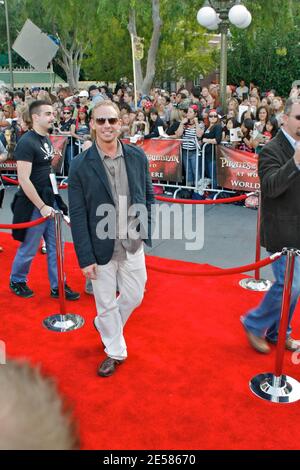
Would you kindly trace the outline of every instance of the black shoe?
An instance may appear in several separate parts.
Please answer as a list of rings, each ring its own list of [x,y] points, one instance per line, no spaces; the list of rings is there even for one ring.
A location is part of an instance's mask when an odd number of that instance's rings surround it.
[[[72,291],[72,289],[67,285],[65,285],[65,298],[68,300],[77,300],[80,298],[80,294],[76,292]],[[52,290],[51,288],[50,296],[53,298],[59,298],[59,292],[58,288],[53,288]]]
[[[117,360],[110,357],[107,357],[100,365],[98,368],[97,373],[99,376],[104,377],[108,377],[112,375],[115,371],[116,370],[116,366],[123,363],[125,361],[123,360]]]
[[[11,281],[9,286],[11,291],[17,295],[24,298],[29,298],[33,296],[34,294],[34,292],[27,286],[26,282],[15,282]]]

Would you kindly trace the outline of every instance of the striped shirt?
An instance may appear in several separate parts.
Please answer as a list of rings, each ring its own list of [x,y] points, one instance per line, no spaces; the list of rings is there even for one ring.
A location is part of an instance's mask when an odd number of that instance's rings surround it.
[[[182,148],[188,150],[195,150],[198,146],[198,144],[196,132],[196,127],[194,126],[192,127],[186,127],[184,130],[182,137]]]

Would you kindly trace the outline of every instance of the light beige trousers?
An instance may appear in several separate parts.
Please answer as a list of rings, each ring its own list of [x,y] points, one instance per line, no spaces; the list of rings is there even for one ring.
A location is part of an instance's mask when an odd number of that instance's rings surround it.
[[[134,255],[127,252],[127,259],[123,261],[118,261],[112,260],[105,265],[98,265],[97,270],[97,280],[92,281],[97,311],[97,315],[95,319],[95,323],[105,347],[105,353],[110,357],[121,360],[127,359],[127,348],[123,333],[123,329],[129,317],[133,311],[142,301],[144,294],[145,285],[147,278],[143,245]],[[118,298],[116,293],[117,287],[119,292]]]

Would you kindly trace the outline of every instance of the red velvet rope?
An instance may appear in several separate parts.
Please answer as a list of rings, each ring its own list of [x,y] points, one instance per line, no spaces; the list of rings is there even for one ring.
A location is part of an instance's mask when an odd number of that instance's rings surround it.
[[[48,218],[49,217],[44,217],[40,218],[30,222],[14,224],[0,224],[0,229],[23,229],[28,228],[39,225],[45,222]]]
[[[217,204],[230,203],[244,200],[248,198],[249,194],[245,195],[242,195],[229,198],[218,199],[214,200],[201,200],[179,199],[167,198],[160,196],[155,196],[155,199],[159,201],[174,203],[185,204]]]
[[[237,267],[231,268],[226,268],[224,269],[220,268],[215,270],[209,271],[192,271],[168,268],[159,267],[153,266],[147,262],[147,269],[163,273],[170,274],[188,276],[218,276],[236,274],[251,271],[256,269],[267,265],[273,263],[276,259],[282,255],[282,253],[278,253],[277,256],[273,255],[260,261],[256,263]]]
[[[19,184],[18,180],[13,179],[5,176],[3,174],[2,179],[5,181],[12,183],[12,184],[19,185]]]
[[[159,201],[166,202],[184,204],[205,204],[207,205],[216,204],[231,203],[241,201],[246,199],[248,198],[250,194],[246,195],[236,196],[235,197],[227,198],[212,200],[196,200],[182,199],[178,199],[168,198],[160,196],[155,196],[155,199]],[[2,179],[13,184],[18,185],[19,183],[18,181],[4,176],[2,176]],[[68,184],[61,184],[58,188],[63,190],[68,188]]]

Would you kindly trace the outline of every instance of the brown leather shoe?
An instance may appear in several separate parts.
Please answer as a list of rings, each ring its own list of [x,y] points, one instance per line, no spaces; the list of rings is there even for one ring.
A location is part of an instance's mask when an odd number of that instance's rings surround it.
[[[107,357],[100,365],[98,369],[97,374],[102,377],[108,377],[112,375],[115,371],[116,370],[116,366],[121,364],[125,361],[123,360],[117,360],[110,357]]]
[[[300,351],[300,341],[298,340],[293,339],[292,337],[289,337],[286,339],[285,348],[286,349],[293,352],[298,351]]]
[[[271,350],[266,341],[265,338],[257,336],[250,332],[245,326],[243,322],[243,317],[241,317],[241,321],[249,341],[252,347],[257,351],[261,353],[266,354],[270,353]]]

